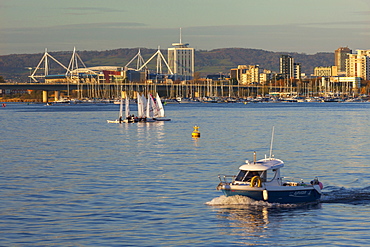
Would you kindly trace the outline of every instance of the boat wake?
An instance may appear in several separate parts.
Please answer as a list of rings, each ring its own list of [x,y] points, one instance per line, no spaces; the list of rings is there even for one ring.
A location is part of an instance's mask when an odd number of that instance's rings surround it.
[[[214,198],[210,201],[205,203],[206,205],[220,207],[238,207],[243,206],[241,207],[250,206],[261,206],[269,208],[281,208],[279,207],[288,208],[297,207],[302,205],[302,203],[300,204],[289,204],[271,203],[264,201],[257,201],[247,197],[238,195],[225,197],[227,196],[222,195],[222,196]],[[304,203],[305,205],[308,203]]]
[[[342,188],[334,187],[327,187],[326,190],[332,190],[328,192],[323,192],[323,194],[320,201],[322,203],[335,203],[356,204],[369,204],[370,202],[370,185],[369,187],[361,188],[346,188],[340,187]]]
[[[323,193],[321,198],[318,203],[330,203],[357,204],[370,204],[370,187],[360,188],[348,188],[329,186]],[[263,201],[257,201],[244,196],[239,196],[239,195],[227,197],[223,195],[218,197],[214,198],[210,201],[205,203],[206,205],[220,207],[236,207],[257,206],[261,206],[269,208],[293,208],[300,207],[303,205],[307,205],[307,203],[299,204],[290,204],[270,203]],[[317,204],[317,202],[313,203],[308,204]]]
[[[218,206],[237,205],[251,205],[263,203],[264,204],[268,204],[268,203],[254,200],[244,196],[240,196],[236,195],[237,196],[231,196],[227,197],[223,195],[219,197],[217,197],[208,202],[206,202],[207,205],[214,206]]]

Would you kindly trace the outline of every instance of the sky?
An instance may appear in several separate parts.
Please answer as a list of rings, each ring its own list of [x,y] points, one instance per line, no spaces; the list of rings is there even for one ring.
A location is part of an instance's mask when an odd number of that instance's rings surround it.
[[[319,52],[331,52],[342,46],[347,46],[351,49],[370,49],[370,0],[227,0],[98,0],[0,0],[0,55],[31,53],[43,53],[47,48],[48,52],[57,51],[72,51],[74,47],[78,50],[108,50],[122,48],[135,48],[142,47],[156,49],[167,49],[180,40],[180,27],[182,35],[182,42],[198,50],[210,50],[220,48],[249,48],[280,52],[294,52],[312,54]]]

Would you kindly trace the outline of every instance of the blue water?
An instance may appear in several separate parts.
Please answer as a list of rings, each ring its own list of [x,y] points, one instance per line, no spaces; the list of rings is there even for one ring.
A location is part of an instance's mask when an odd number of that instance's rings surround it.
[[[1,127],[0,132],[1,155],[0,160],[0,246],[263,246],[369,246],[370,236],[370,152],[370,103],[276,103],[240,104],[186,104],[165,106],[166,114],[172,121],[166,122],[127,124],[107,124],[106,119],[117,119],[119,105],[110,104],[94,105],[69,105],[47,106],[40,104],[9,104],[0,110]],[[260,159],[269,153],[271,126],[275,126],[274,151],[275,157],[285,160],[282,176],[301,178],[308,182],[317,175],[324,185],[324,195],[320,204],[300,205],[288,205],[270,204],[237,197],[225,197],[215,189],[218,183],[217,174],[235,174],[245,159],[253,159],[253,150]],[[194,124],[200,126],[201,138],[191,139]]]

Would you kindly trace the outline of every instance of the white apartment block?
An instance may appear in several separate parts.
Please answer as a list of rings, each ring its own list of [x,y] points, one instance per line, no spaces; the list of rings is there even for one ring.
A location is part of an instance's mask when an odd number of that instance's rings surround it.
[[[357,50],[357,54],[348,54],[348,59],[346,59],[346,76],[349,77],[359,77],[363,79],[364,80],[370,80],[370,50]]]
[[[260,70],[261,70],[258,65],[248,65],[246,70],[245,68],[244,70],[244,74],[243,72],[240,76],[240,84],[259,84],[260,82]]]
[[[273,76],[273,74],[271,70],[266,70],[265,68],[261,74],[260,72],[259,79],[260,77],[260,82],[261,84],[265,84],[270,81],[272,80]]]
[[[329,67],[315,67],[314,70],[314,76],[321,77],[325,77],[338,76],[338,71],[337,66],[331,66]]]
[[[301,64],[299,63],[294,63],[294,78],[300,80],[301,78]]]
[[[171,44],[175,47],[169,48],[168,49],[168,62],[169,66],[174,74],[187,77],[193,77],[194,75],[194,48],[189,48],[188,45],[190,44],[186,44],[179,42],[181,43],[175,43]]]

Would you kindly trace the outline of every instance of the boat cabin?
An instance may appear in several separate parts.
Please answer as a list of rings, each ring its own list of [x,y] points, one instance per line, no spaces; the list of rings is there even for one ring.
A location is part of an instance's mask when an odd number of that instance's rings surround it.
[[[284,164],[282,160],[271,158],[259,160],[251,163],[247,160],[245,164],[239,167],[239,172],[235,178],[234,184],[250,184],[253,177],[258,176],[262,182],[268,183],[271,185],[281,185],[280,168],[284,166]]]

